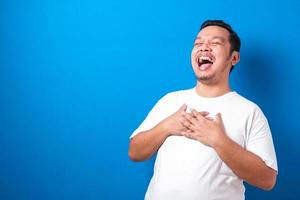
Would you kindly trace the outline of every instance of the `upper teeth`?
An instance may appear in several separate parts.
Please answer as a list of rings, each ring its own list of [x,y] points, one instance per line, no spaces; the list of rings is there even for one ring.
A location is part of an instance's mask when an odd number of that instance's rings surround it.
[[[211,62],[213,61],[209,58],[210,57],[205,56],[201,56],[200,59],[201,62],[205,61],[203,60],[207,60]]]

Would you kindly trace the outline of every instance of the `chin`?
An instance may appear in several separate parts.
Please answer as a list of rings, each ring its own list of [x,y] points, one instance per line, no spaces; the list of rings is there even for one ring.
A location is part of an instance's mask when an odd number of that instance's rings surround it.
[[[211,76],[200,75],[202,76],[197,76],[197,80],[201,82],[209,82],[213,80],[213,77]]]
[[[207,81],[212,80],[214,76],[214,74],[210,73],[205,73],[201,72],[201,73],[196,74],[196,76],[198,80]]]

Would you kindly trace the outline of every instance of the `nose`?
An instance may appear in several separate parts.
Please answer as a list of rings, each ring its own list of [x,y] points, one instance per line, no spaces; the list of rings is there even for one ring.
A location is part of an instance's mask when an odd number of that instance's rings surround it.
[[[212,48],[211,50],[210,45],[208,42],[204,42],[201,46],[200,51],[205,52],[211,52]]]

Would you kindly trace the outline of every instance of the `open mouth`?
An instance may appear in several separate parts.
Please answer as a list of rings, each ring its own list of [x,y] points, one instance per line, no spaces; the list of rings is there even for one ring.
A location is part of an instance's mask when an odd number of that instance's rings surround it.
[[[198,65],[200,66],[204,64],[213,64],[213,62],[212,58],[206,56],[202,56],[198,58]]]
[[[199,68],[202,70],[205,70],[210,67],[213,63],[213,58],[206,56],[200,56],[197,60]]]

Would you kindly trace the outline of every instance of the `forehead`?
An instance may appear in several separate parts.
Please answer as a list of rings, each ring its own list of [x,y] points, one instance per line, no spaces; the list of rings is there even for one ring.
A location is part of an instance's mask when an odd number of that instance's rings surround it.
[[[217,37],[224,38],[225,40],[229,38],[229,31],[228,31],[224,28],[217,26],[208,26],[204,28],[198,33],[197,38],[213,38]]]

